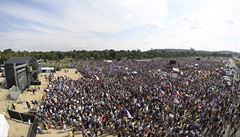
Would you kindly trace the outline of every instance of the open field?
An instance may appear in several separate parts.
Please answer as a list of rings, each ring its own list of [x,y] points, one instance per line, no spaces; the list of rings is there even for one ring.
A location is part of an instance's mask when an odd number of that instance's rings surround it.
[[[240,0],[124,0],[0,0],[0,129],[0,137],[235,137],[240,137],[240,7]],[[7,136],[8,128],[8,123],[10,128]]]
[[[81,76],[79,73],[75,73],[76,69],[67,69],[66,73],[64,69],[55,73],[53,77],[66,76],[78,81],[69,84],[66,78],[66,86],[72,86],[81,91],[80,95],[86,97],[81,100],[92,99],[92,96],[98,98],[103,92],[97,89],[103,89],[107,88],[99,84],[99,79],[109,80],[105,84],[118,85],[120,87],[112,87],[108,85],[108,96],[101,98],[108,103],[114,98],[117,100],[119,96],[124,95],[114,89],[121,87],[128,89],[130,85],[134,91],[141,95],[133,94],[136,96],[142,97],[146,102],[151,100],[155,97],[159,98],[163,97],[164,105],[163,111],[166,113],[173,114],[169,108],[172,107],[169,100],[173,99],[175,104],[175,99],[185,105],[179,106],[186,111],[181,117],[184,119],[193,117],[190,115],[192,115],[190,107],[185,107],[188,105],[186,101],[192,102],[192,98],[196,98],[195,94],[199,92],[205,94],[204,90],[197,88],[207,83],[213,87],[218,89],[218,85],[225,83],[220,79],[224,71],[219,69],[223,64],[219,64],[210,60],[206,60],[205,63],[196,62],[199,63],[196,67],[191,67],[187,68],[185,64],[193,64],[197,61],[189,60],[180,61],[179,65],[185,75],[179,74],[179,77],[171,76],[173,72],[170,70],[165,70],[165,66],[160,63],[166,60],[156,61],[123,62],[117,62],[114,67],[124,65],[129,66],[129,68],[118,67],[112,70],[112,65],[100,62],[84,62],[87,63],[79,67],[80,73],[87,77],[85,79],[91,79],[90,81],[78,80]],[[6,110],[7,107],[14,103],[18,112],[27,112],[28,110],[25,102],[18,104],[15,102],[37,100],[40,102],[44,94],[43,90],[48,86],[48,82],[44,77],[45,73],[39,74],[39,79],[42,83],[39,90],[35,93],[25,91],[22,95],[20,100],[14,101],[7,98],[8,90],[4,89],[0,89],[0,107],[1,113],[5,113],[7,117]],[[9,136],[11,137],[26,136],[28,131],[29,126],[28,123],[24,123],[17,121],[8,119],[7,119],[10,126]],[[37,137],[64,137],[68,136],[67,130],[59,129],[53,129],[44,130],[44,134],[37,134]],[[150,118],[147,116],[152,114],[147,110],[159,111],[151,106],[147,106],[143,109],[136,106],[137,103],[133,103],[129,102],[131,105],[136,107],[134,111],[128,110],[136,117],[136,111],[140,114],[145,113],[149,114],[143,116],[147,119],[151,119],[155,120],[158,116],[151,116]],[[156,82],[161,80],[160,84],[165,92],[161,91],[158,95],[153,93],[159,92],[155,89],[151,89]],[[150,84],[145,87],[149,94],[147,95],[140,91],[139,86],[145,84]],[[120,99],[121,100],[128,102],[129,90],[122,90],[127,95]],[[173,85],[181,87],[183,94],[179,94],[172,86]],[[218,90],[208,92],[214,95],[209,96],[209,99],[215,95],[216,91],[219,92],[219,96],[223,97],[222,93]],[[87,89],[82,90],[83,85],[86,84],[93,89],[87,93]],[[77,96],[78,92],[71,90],[64,90],[65,93],[72,92],[76,93],[71,97],[73,98]],[[229,133],[229,124],[226,124],[224,137],[227,137],[227,133]],[[82,136],[82,131],[75,132],[75,136],[80,137]],[[198,92],[196,92],[192,92],[183,88],[190,87]],[[104,130],[104,134],[101,136],[114,136]],[[175,81],[177,79],[181,80],[186,82],[180,84]],[[127,73],[122,76],[122,72],[125,72],[129,70],[131,74]],[[203,127],[204,129],[200,132],[207,132],[208,128]],[[148,71],[152,64],[156,65],[151,68],[152,72]],[[170,74],[168,76],[164,76],[162,72]],[[100,110],[107,108],[100,106],[98,106]],[[195,78],[199,81],[194,83],[193,78]],[[56,94],[59,95],[60,101],[63,94]],[[237,95],[233,98],[238,102]],[[170,84],[163,82],[170,80]],[[130,130],[127,126],[123,130]],[[67,129],[71,129],[71,126],[67,126]],[[159,107],[158,101],[155,106]],[[90,70],[88,66],[93,66]],[[54,105],[61,106],[60,103]],[[128,119],[132,116],[127,115]],[[220,84],[215,84],[214,82],[218,82]],[[240,87],[234,86],[235,89]],[[56,84],[56,80],[52,83]],[[129,85],[128,87],[124,87],[125,85]],[[184,123],[188,121],[180,121]],[[30,87],[35,89],[35,86]],[[99,112],[104,113],[104,110]],[[187,76],[196,76],[194,77],[189,77]],[[239,129],[237,134],[239,136]],[[66,105],[62,108],[65,109]],[[121,74],[120,76],[115,74]],[[185,79],[181,79],[182,76]],[[140,84],[137,87],[136,84]],[[236,89],[234,92],[238,92]],[[47,95],[50,92],[46,92]],[[111,96],[109,99],[109,93]],[[168,99],[164,99],[165,96]],[[219,111],[217,108],[215,111]],[[100,111],[96,110],[94,111],[98,112]],[[93,102],[97,100],[92,100]],[[92,86],[93,84],[97,85]]]

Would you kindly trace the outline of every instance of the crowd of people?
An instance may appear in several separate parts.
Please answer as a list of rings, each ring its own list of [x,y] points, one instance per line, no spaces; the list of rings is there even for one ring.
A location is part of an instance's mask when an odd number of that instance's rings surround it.
[[[54,73],[48,77],[49,85],[45,90],[46,94],[43,97],[37,114],[39,122],[46,128],[62,128],[66,130],[71,127],[76,131],[81,131],[84,136],[92,137],[101,135],[106,133],[123,137],[127,136],[138,137],[146,136],[153,137],[165,137],[169,136],[186,137],[221,137],[224,135],[235,137],[237,131],[240,127],[240,82],[234,81],[230,86],[223,80],[224,72],[224,62],[221,60],[201,59],[203,60],[187,59],[177,59],[175,64],[169,64],[169,59],[158,59],[154,60],[116,61],[111,62],[97,61],[79,62],[77,69],[83,77],[78,80],[73,80],[68,77],[54,77]]]

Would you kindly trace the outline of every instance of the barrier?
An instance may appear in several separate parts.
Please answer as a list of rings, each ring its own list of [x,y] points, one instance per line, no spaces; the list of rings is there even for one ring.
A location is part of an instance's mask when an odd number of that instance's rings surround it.
[[[18,120],[25,122],[28,122],[30,120],[31,122],[30,127],[28,131],[27,137],[36,137],[37,129],[37,124],[38,126],[37,120],[36,120],[34,115],[24,113],[20,113],[16,111],[8,109],[8,113],[10,117],[10,118]]]
[[[28,131],[27,137],[36,137],[37,131],[37,126],[38,124],[36,118],[35,120],[34,118],[33,123],[32,122]]]
[[[22,121],[22,118],[20,113],[15,111],[11,110],[8,109],[8,113],[10,117],[11,118],[16,119]]]
[[[20,114],[22,118],[23,123],[24,122],[28,122],[28,120],[30,120],[32,124],[34,122],[35,116],[33,115],[21,113]]]
[[[8,109],[8,113],[10,117],[11,118],[25,122],[28,122],[30,120],[32,124],[34,122],[35,116],[30,114],[22,113],[20,113],[16,111]]]

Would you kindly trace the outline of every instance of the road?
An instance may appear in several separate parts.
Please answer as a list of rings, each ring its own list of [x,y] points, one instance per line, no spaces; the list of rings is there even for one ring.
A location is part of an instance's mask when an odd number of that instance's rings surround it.
[[[238,76],[239,72],[240,73],[239,69],[235,63],[235,61],[231,58],[228,59],[228,64],[230,68],[234,69],[234,71],[233,82],[237,81],[239,79]],[[229,132],[229,124],[227,127],[227,131],[224,136],[224,137],[228,137],[227,133]],[[240,130],[239,128],[236,134],[236,137],[240,137]]]

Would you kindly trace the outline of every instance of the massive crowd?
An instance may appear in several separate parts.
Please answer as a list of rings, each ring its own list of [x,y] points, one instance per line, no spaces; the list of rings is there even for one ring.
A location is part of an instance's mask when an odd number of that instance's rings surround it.
[[[147,60],[111,62],[97,61],[80,62],[77,69],[84,76],[78,80],[73,80],[67,77],[54,77],[54,73],[48,77],[49,85],[39,107],[38,116],[39,123],[43,124],[45,128],[53,127],[55,128],[59,127],[65,130],[72,126],[75,131],[82,131],[83,135],[91,137],[98,136],[104,133],[112,134],[125,137],[125,136],[140,137],[144,136],[155,137],[175,136],[180,137],[198,137],[205,136],[222,137],[224,134],[228,136],[236,136],[236,133],[240,126],[240,86],[239,82],[232,82],[231,85],[227,84],[223,77],[225,74],[223,60],[215,61],[208,59],[197,60],[193,59],[177,59],[175,64],[169,64],[169,59],[158,59],[154,60]]]

